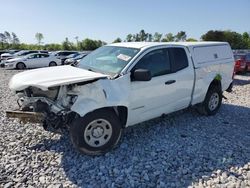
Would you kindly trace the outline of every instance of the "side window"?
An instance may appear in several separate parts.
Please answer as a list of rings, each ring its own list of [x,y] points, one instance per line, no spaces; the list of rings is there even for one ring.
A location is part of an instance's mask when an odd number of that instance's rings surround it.
[[[34,55],[30,55],[28,58],[28,59],[32,59],[35,58],[35,53]]]
[[[50,56],[47,54],[40,54],[41,58],[46,58]]]
[[[137,63],[133,69],[133,70],[138,69],[146,69],[150,71],[151,71],[152,78],[153,77],[154,77],[170,73],[171,69],[170,65],[170,61],[168,51],[167,49],[159,49],[150,52],[140,59]]]
[[[67,52],[66,54],[67,56],[73,54],[75,54],[75,52]]]
[[[182,48],[169,48],[169,51],[171,55],[170,54],[172,66],[172,72],[176,72],[185,68],[188,67],[188,61],[186,53],[184,49]]]

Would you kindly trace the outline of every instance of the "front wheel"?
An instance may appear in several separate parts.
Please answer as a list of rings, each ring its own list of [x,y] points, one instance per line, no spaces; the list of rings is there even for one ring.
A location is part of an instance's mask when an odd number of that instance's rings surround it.
[[[70,127],[70,134],[71,140],[75,148],[82,153],[92,155],[99,155],[105,153],[113,148],[117,144],[119,140],[121,135],[122,127],[119,119],[113,110],[107,109],[100,109],[102,110],[97,110],[86,115],[74,121]]]
[[[26,68],[25,64],[21,62],[19,62],[18,64],[17,62],[16,68],[20,70],[22,70]]]
[[[216,86],[212,86],[208,91],[206,95],[205,100],[199,105],[197,109],[199,113],[210,116],[213,115],[215,115],[218,111],[221,105],[222,101],[222,92],[220,88],[221,87]]]

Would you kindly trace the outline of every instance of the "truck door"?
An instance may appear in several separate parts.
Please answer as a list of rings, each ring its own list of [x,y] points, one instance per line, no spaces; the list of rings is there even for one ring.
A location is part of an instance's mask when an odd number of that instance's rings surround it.
[[[151,72],[152,78],[150,81],[135,81],[131,80],[131,85],[130,102],[129,111],[128,124],[131,125],[160,116],[164,113],[169,113],[187,107],[190,103],[194,77],[193,68],[189,66],[187,57],[186,52],[183,48],[162,48],[160,49],[152,50],[142,57],[131,70],[131,75],[133,75],[133,71],[137,69],[146,69]]]

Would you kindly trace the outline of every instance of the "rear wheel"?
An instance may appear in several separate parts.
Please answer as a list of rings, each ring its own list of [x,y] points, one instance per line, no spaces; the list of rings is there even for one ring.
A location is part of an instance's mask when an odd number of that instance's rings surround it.
[[[90,113],[85,116],[78,119],[74,121],[70,127],[70,134],[71,140],[75,148],[82,153],[92,155],[99,155],[105,153],[113,148],[117,144],[119,140],[121,135],[122,127],[120,121],[114,111],[110,109],[101,109]]]
[[[57,66],[56,62],[51,62],[50,61],[49,66]]]
[[[18,64],[17,62],[16,68],[20,70],[22,70],[26,68],[25,64],[21,62],[19,62]]]
[[[204,115],[209,115],[207,116],[215,115],[218,111],[221,105],[222,99],[222,92],[220,87],[216,86],[211,86],[213,87],[210,87],[207,93],[204,102],[199,105],[197,109],[199,113],[203,114]]]

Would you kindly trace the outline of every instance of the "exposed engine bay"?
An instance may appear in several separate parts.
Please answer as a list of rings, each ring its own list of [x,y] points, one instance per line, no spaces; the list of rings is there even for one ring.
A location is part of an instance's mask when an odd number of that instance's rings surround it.
[[[77,98],[77,96],[74,92],[74,88],[79,86],[73,85],[67,86],[60,86],[49,88],[46,92],[40,89],[35,87],[29,87],[22,91],[18,91],[17,94],[18,98],[17,102],[20,108],[19,110],[27,113],[23,115],[23,120],[26,121],[37,123],[42,123],[45,130],[52,130],[50,131],[56,130],[60,128],[65,128],[77,115],[76,113],[71,111],[70,108],[73,105]],[[33,118],[29,117],[29,114],[32,115]],[[26,116],[26,120],[25,119]]]

